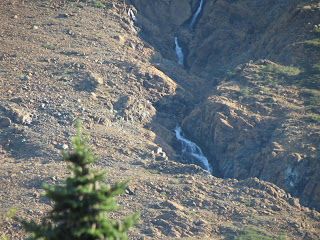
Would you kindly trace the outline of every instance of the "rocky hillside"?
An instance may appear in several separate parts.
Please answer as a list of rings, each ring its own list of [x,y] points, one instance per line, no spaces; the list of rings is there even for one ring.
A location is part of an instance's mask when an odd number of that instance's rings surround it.
[[[182,122],[182,126],[187,135],[203,148],[215,168],[217,176],[241,179],[252,177],[271,181],[300,199],[304,205],[320,208],[320,184],[319,165],[320,154],[319,150],[320,142],[319,128],[320,120],[320,66],[319,48],[320,34],[320,4],[314,1],[234,1],[204,1],[201,12],[192,30],[190,30],[190,22],[201,1],[158,1],[156,9],[150,1],[134,0],[131,2],[136,8],[138,23],[143,36],[151,43],[168,59],[176,60],[173,37],[178,38],[185,56],[184,69],[211,80],[217,86],[207,99],[199,104]]]
[[[137,211],[141,212],[140,224],[129,233],[129,239],[240,239],[244,237],[271,239],[320,239],[320,213],[313,208],[319,199],[318,156],[319,127],[317,120],[319,116],[318,91],[312,84],[317,80],[317,62],[306,71],[300,66],[287,67],[267,60],[249,63],[245,61],[231,62],[226,68],[228,72],[219,72],[209,67],[216,55],[208,48],[207,65],[198,66],[190,53],[196,50],[197,33],[205,16],[209,16],[209,4],[220,4],[226,12],[235,2],[206,1],[192,32],[188,28],[189,20],[198,7],[199,1],[110,1],[2,0],[0,4],[0,203],[0,235],[12,239],[27,239],[26,235],[15,222],[6,216],[14,208],[18,216],[39,221],[53,205],[42,196],[42,182],[50,185],[61,184],[69,172],[61,158],[61,150],[70,151],[70,137],[74,135],[75,119],[81,119],[94,152],[101,157],[93,167],[107,171],[108,177],[105,182],[110,184],[117,180],[131,179],[127,191],[116,200],[124,209],[109,216],[115,218]],[[200,145],[212,164],[216,177],[194,164],[184,164],[173,129],[181,123],[185,134]],[[185,67],[177,64],[174,48],[174,35],[178,37],[186,57]],[[319,56],[311,50],[318,41],[310,39],[305,46],[313,58]],[[300,8],[313,14],[316,8],[314,3]],[[301,78],[308,73],[310,78]]]
[[[132,4],[136,7],[138,22],[146,39],[155,45],[158,50],[167,58],[174,60],[176,56],[174,52],[174,36],[178,37],[185,55],[185,66],[193,72],[211,74],[215,76],[246,62],[267,59],[287,65],[296,64],[315,64],[315,59],[308,59],[312,56],[318,58],[314,51],[306,53],[304,47],[308,46],[308,41],[316,38],[315,34],[319,34],[319,3],[315,1],[281,1],[277,0],[257,1],[242,1],[208,0],[203,2],[202,10],[191,32],[189,24],[199,5],[200,0],[162,0],[155,3],[143,0],[131,0]]]

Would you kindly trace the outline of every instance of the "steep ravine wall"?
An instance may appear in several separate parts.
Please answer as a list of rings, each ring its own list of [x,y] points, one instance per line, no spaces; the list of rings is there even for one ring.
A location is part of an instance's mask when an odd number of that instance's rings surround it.
[[[137,24],[141,30],[141,36],[155,47],[165,58],[176,62],[175,47],[173,39],[177,36],[182,47],[185,57],[184,67],[193,73],[210,78],[217,75],[222,71],[233,70],[236,65],[267,58],[285,65],[310,64],[313,60],[303,48],[301,42],[313,38],[312,27],[320,22],[319,8],[309,9],[309,1],[278,1],[274,0],[262,1],[240,1],[206,0],[194,28],[190,31],[189,24],[199,4],[199,0],[160,0],[156,1],[138,0],[130,0],[137,13]],[[210,97],[191,112],[182,123],[182,128],[190,138],[201,146],[211,162],[212,166],[216,166],[223,177],[243,179],[250,177],[257,177],[274,183],[296,196],[300,197],[302,204],[320,209],[320,192],[319,157],[320,133],[305,126],[299,126],[299,121],[288,121],[283,118],[282,113],[270,115],[251,110],[236,100],[230,98],[217,90],[217,96]]]
[[[182,126],[188,136],[196,141],[205,151],[208,157],[211,161],[211,165],[219,167],[220,172],[224,178],[231,178],[244,179],[250,177],[254,177],[274,183],[300,199],[302,204],[319,209],[320,195],[319,154],[316,147],[319,146],[320,133],[304,124],[299,125],[300,121],[294,121],[278,116],[270,116],[261,114],[257,114],[258,110],[254,111],[234,100],[221,96],[214,96],[193,110],[184,120]]]
[[[177,59],[174,52],[174,36],[178,37],[180,45],[182,45],[185,57],[185,67],[198,74],[206,73],[214,75],[226,70],[230,70],[237,65],[251,60],[255,61],[259,59],[269,59],[275,62],[281,62],[287,65],[294,64],[306,63],[306,56],[301,53],[301,41],[312,38],[312,29],[319,19],[319,10],[307,10],[304,6],[309,6],[310,1],[293,1],[281,0],[253,1],[246,0],[240,1],[208,0],[204,1],[202,10],[192,31],[188,27],[199,4],[200,0],[159,0],[155,1],[139,0],[131,0],[130,2],[137,10],[138,23],[142,30],[143,37],[158,49],[164,57],[173,60]]]

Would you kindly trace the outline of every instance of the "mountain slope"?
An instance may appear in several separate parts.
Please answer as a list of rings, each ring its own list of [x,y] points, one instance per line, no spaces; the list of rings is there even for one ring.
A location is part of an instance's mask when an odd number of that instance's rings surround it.
[[[301,206],[298,199],[273,184],[254,178],[241,180],[216,178],[198,166],[179,163],[181,156],[174,148],[175,138],[173,128],[200,106],[216,91],[214,87],[216,82],[209,78],[197,76],[184,69],[174,61],[166,58],[151,45],[136,35],[137,27],[127,13],[129,7],[121,1],[102,1],[104,6],[95,1],[43,1],[38,0],[12,1],[0,1],[0,92],[0,177],[0,212],[5,213],[11,208],[16,208],[18,216],[39,220],[52,205],[41,195],[43,182],[49,185],[59,184],[69,173],[64,162],[61,161],[61,150],[70,150],[69,140],[74,134],[74,123],[76,119],[81,119],[93,151],[101,157],[93,167],[108,171],[107,183],[131,179],[126,193],[116,199],[123,209],[112,214],[112,218],[141,211],[141,224],[129,233],[129,239],[230,239],[242,236],[259,236],[268,239],[320,239],[320,217],[317,211]],[[15,222],[0,215],[1,233],[12,239],[27,239]],[[191,11],[197,8],[197,3],[192,3]]]

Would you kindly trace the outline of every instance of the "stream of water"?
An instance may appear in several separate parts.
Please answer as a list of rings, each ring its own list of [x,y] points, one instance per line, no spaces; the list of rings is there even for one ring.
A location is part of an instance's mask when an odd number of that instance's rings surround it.
[[[212,174],[212,168],[209,163],[207,158],[203,155],[202,150],[193,142],[185,138],[181,135],[182,131],[183,130],[179,127],[176,127],[175,129],[176,137],[182,144],[182,155],[190,159],[191,158],[192,163],[197,165],[200,166],[205,169],[211,174]]]
[[[130,7],[127,13],[130,18],[135,22],[137,20],[134,13]]]
[[[190,31],[194,30],[193,29],[193,26],[195,23],[200,12],[201,12],[203,3],[203,0],[201,0],[200,3],[200,4],[196,12],[193,17],[189,27],[190,27]]]
[[[179,46],[177,37],[174,38],[175,46],[175,51],[177,56],[178,64],[183,65],[184,60],[183,51],[182,53],[182,48]]]

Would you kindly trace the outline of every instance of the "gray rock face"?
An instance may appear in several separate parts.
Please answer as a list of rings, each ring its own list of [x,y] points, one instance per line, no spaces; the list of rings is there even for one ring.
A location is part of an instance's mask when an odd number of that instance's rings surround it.
[[[10,118],[2,116],[0,116],[0,128],[5,128],[10,126],[11,125],[11,121]]]
[[[253,117],[249,116],[247,112],[235,103],[230,102],[227,98],[213,97],[201,106],[193,111],[189,116],[184,119],[183,127],[190,136],[192,136],[200,142],[204,149],[208,149],[211,161],[218,163],[220,172],[224,178],[233,178],[244,179],[249,176],[259,176],[262,169],[256,171],[252,169],[252,163],[255,158],[268,143],[272,131],[268,131],[274,129],[274,119],[270,118],[259,121]],[[214,162],[212,165],[215,166]]]
[[[238,102],[221,96],[214,96],[192,111],[183,121],[182,127],[189,137],[200,145],[214,168],[219,168],[219,172],[223,178],[230,178],[245,179],[249,177],[254,177],[274,183],[289,192],[297,196],[301,197],[301,203],[310,206],[319,207],[320,191],[319,181],[320,177],[317,171],[313,170],[318,167],[316,153],[311,146],[314,141],[309,142],[311,135],[307,132],[302,132],[292,123],[288,122],[282,123],[279,116],[268,116],[258,115],[252,112]],[[294,143],[299,133],[299,140],[304,144]],[[303,149],[309,145],[309,150]],[[314,152],[310,155],[310,150]]]
[[[197,9],[200,1],[182,0],[164,0],[155,2],[143,0],[134,0],[132,1],[138,12],[138,22],[142,27],[142,31],[150,42],[158,48],[165,57],[174,60],[172,38],[176,36],[183,41],[183,46],[186,58],[186,62],[191,71],[200,74],[204,71],[218,72],[222,69],[228,69],[230,65],[234,67],[246,61],[267,58],[273,61],[280,61],[289,65],[303,62],[306,58],[302,55],[296,53],[300,51],[301,44],[296,44],[306,38],[310,39],[315,38],[312,34],[312,27],[320,22],[318,10],[306,12],[306,9],[302,9],[298,1],[278,1],[270,0],[259,3],[261,1],[204,1],[203,8],[191,35],[185,26],[190,23],[193,15]],[[311,23],[306,26],[306,18]]]

